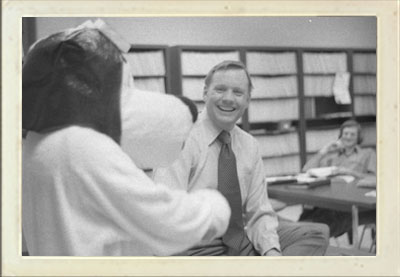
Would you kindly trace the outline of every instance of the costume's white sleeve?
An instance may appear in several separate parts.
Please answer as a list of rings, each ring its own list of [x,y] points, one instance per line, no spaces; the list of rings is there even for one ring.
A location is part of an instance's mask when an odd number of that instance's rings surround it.
[[[157,183],[161,183],[171,188],[180,190],[189,191],[188,185],[193,174],[194,167],[197,163],[196,160],[200,155],[200,151],[196,145],[196,141],[190,136],[189,136],[177,160],[174,161],[170,166],[157,168],[153,170],[153,180]]]
[[[263,164],[258,149],[258,144],[254,140],[253,149],[255,150],[254,154],[255,160],[254,169],[252,175],[245,207],[246,211],[247,233],[256,250],[262,255],[263,255],[269,250],[273,248],[280,250],[279,238],[277,232],[278,222],[276,214],[273,210],[268,196],[266,184],[264,180],[265,177]]]
[[[84,213],[88,215],[101,216],[110,221],[110,226],[132,238],[132,242],[137,243],[138,247],[143,248],[143,255],[168,255],[183,251],[197,244],[201,241],[207,241],[222,235],[226,230],[229,221],[230,211],[227,201],[216,191],[204,190],[193,193],[187,193],[186,191],[172,190],[160,184],[155,185],[153,181],[141,170],[137,168],[131,160],[121,149],[118,145],[112,142],[98,146],[95,141],[91,140],[86,141],[81,139],[79,149],[75,149],[75,153],[79,158],[74,160],[73,168],[75,176],[80,176],[82,184],[80,191],[76,191],[84,201]]]

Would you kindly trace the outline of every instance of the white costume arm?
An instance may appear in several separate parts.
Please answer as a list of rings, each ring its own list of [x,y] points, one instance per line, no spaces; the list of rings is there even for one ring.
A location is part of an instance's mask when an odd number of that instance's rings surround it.
[[[183,191],[173,191],[162,185],[155,185],[151,179],[135,166],[129,157],[121,150],[119,146],[111,141],[98,147],[100,142],[96,143],[91,135],[91,140],[86,142],[81,140],[79,150],[75,149],[74,154],[78,154],[74,160],[73,168],[75,172],[70,172],[81,178],[81,189],[79,193],[86,194],[82,199],[82,213],[91,214],[100,214],[108,219],[111,225],[123,232],[134,241],[139,241],[149,254],[160,255],[168,255],[182,251],[203,241],[220,236],[225,232],[228,224],[230,213],[229,207],[225,199],[217,191],[205,190],[190,194]]]

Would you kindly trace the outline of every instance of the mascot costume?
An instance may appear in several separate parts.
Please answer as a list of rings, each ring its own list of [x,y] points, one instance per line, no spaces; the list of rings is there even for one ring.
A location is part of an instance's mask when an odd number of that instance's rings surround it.
[[[29,132],[23,142],[22,159],[23,231],[29,255],[36,256],[165,256],[183,251],[202,242],[207,242],[223,234],[226,230],[230,215],[229,205],[223,196],[214,190],[201,190],[191,193],[170,190],[162,184],[155,184],[142,169],[169,165],[178,155],[197,115],[188,100],[165,94],[141,91],[135,88],[131,70],[123,55],[131,46],[102,21],[93,22],[89,21],[76,28],[57,33],[36,42],[25,57],[23,68],[22,127]]]

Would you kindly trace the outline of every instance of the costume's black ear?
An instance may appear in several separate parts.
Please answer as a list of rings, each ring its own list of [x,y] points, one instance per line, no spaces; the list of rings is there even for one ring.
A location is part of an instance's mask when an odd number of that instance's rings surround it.
[[[24,129],[39,132],[72,125],[87,126],[111,137],[118,143],[121,131],[119,100],[121,81],[122,60],[120,51],[113,43],[98,30],[90,29],[83,29],[74,33],[66,32],[57,33],[40,41],[28,52],[23,67],[22,103],[23,108],[22,123]]]
[[[82,47],[72,40],[67,40],[62,42],[61,42],[54,53],[54,59],[53,59],[56,65],[60,67],[68,68],[80,65],[83,63],[85,54],[84,48],[83,50]]]
[[[71,87],[75,93],[78,93],[84,96],[96,97],[100,89],[100,83],[96,76],[85,63],[88,61],[87,52],[75,40],[67,40],[62,42],[61,42],[54,54],[54,65],[58,73],[63,75],[62,79],[64,80],[66,87]]]

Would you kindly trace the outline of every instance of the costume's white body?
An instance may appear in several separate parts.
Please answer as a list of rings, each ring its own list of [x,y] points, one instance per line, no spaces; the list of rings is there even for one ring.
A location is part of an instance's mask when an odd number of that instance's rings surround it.
[[[221,196],[210,190],[195,194],[188,194],[182,191],[171,191],[161,184],[154,184],[142,170],[138,169],[132,161],[111,138],[88,128],[70,127],[44,135],[30,132],[23,146],[23,214],[23,229],[30,255],[72,255],[81,256],[148,255],[168,255],[185,249],[202,240],[207,240],[224,231],[225,224],[218,213],[223,212],[226,217],[226,207],[222,205]]]
[[[121,64],[123,73],[101,83],[104,87],[99,87],[98,75],[91,74],[99,69],[93,64],[87,65],[77,60],[73,54],[80,55],[86,51],[91,59],[108,66],[109,53],[118,43],[108,43],[100,55],[94,46],[100,47],[110,32],[97,33],[84,27],[68,32],[63,36],[54,36],[37,45],[50,53],[37,51],[26,58],[23,87],[24,105],[23,124],[30,130],[23,144],[22,170],[23,182],[22,220],[27,249],[30,255],[49,256],[65,255],[82,256],[110,256],[127,255],[131,256],[170,255],[187,249],[201,242],[206,242],[222,235],[227,229],[230,213],[229,205],[223,196],[214,190],[203,190],[190,193],[170,189],[160,183],[156,184],[143,172],[142,168],[152,168],[169,164],[177,157],[192,126],[192,116],[187,105],[174,96],[140,91],[134,88],[131,70],[125,62]],[[103,132],[98,130],[103,123],[109,127],[109,122],[116,123],[110,127],[120,127],[121,138],[105,127]],[[92,115],[83,108],[74,110],[82,114],[81,118],[72,114],[71,108],[84,107],[86,102],[90,103]],[[53,77],[58,77],[63,89],[56,84],[53,91],[48,85]],[[107,105],[107,99],[114,101],[120,100],[120,105]],[[53,123],[52,115],[62,111],[65,116],[58,116]],[[47,70],[39,71],[37,65],[46,65]],[[118,68],[119,52],[113,64]],[[106,122],[99,120],[99,116],[113,121]],[[53,62],[49,57],[58,57],[57,62]],[[117,107],[121,112],[115,116]],[[68,68],[68,74],[61,74]],[[118,88],[113,91],[107,88]],[[79,70],[73,70],[77,65]],[[113,117],[107,117],[109,112]],[[114,82],[114,86],[107,85]]]

